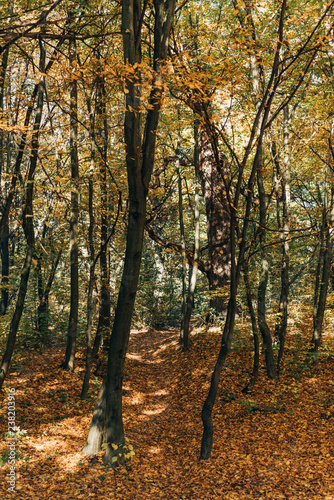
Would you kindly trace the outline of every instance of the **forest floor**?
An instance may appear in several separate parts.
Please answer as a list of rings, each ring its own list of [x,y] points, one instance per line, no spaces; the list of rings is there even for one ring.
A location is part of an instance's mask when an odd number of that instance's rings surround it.
[[[84,349],[79,350],[76,369],[73,375],[58,368],[64,356],[63,349],[50,349],[43,353],[23,352],[16,356],[5,384],[6,388],[15,388],[16,408],[16,425],[23,431],[17,443],[16,480],[16,493],[8,493],[5,477],[9,470],[6,460],[8,453],[6,438],[0,442],[0,498],[60,500],[95,498],[101,500],[124,500],[161,499],[165,500],[254,499],[287,499],[291,500],[334,499],[334,320],[329,318],[319,361],[313,367],[305,358],[310,337],[310,320],[292,321],[287,341],[282,374],[279,380],[271,381],[266,378],[262,353],[259,379],[251,396],[241,393],[249,378],[252,366],[252,342],[249,324],[237,323],[234,345],[222,374],[219,392],[214,410],[214,443],[211,459],[199,462],[202,425],[200,416],[203,402],[207,394],[213,367],[219,350],[221,334],[218,328],[193,328],[190,350],[185,354],[180,351],[176,329],[132,331],[125,369],[123,407],[126,436],[136,452],[129,465],[114,470],[102,464],[102,453],[87,460],[79,453],[86,440],[100,379],[92,378],[89,402],[79,400],[84,366]],[[7,431],[7,399],[4,393],[0,415],[1,436]]]

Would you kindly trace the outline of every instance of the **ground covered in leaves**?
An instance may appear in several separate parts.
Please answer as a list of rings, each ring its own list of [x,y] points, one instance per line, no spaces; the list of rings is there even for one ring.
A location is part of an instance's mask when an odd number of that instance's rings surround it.
[[[248,499],[334,499],[334,385],[333,381],[334,345],[329,321],[319,361],[311,366],[306,356],[311,329],[305,322],[291,325],[287,342],[282,375],[278,381],[269,381],[265,376],[263,360],[259,380],[251,396],[240,392],[248,381],[252,363],[250,326],[245,323],[238,323],[232,351],[222,375],[218,399],[213,413],[215,430],[212,457],[207,461],[198,461],[202,428],[200,415],[203,402],[208,390],[212,369],[218,353],[221,336],[219,328],[193,328],[190,351],[185,354],[180,351],[176,329],[132,331],[124,378],[124,420],[127,438],[136,452],[129,465],[114,470],[102,464],[102,453],[87,460],[79,453],[85,442],[100,381],[96,376],[92,381],[89,402],[79,400],[84,366],[84,350],[79,351],[75,374],[65,372],[59,368],[64,354],[63,349],[50,349],[43,353],[25,352],[16,357],[5,385],[6,389],[14,387],[16,391],[16,424],[21,430],[17,445],[16,492],[7,492],[8,483],[3,480],[8,472],[6,438],[0,442],[0,498],[62,500],[93,498],[128,500],[157,499],[171,500]],[[2,437],[7,429],[7,394],[2,392],[0,425]]]

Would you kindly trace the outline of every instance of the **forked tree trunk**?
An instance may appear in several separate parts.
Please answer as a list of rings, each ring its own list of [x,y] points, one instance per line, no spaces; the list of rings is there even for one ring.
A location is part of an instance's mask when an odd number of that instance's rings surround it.
[[[239,254],[236,262],[235,227],[237,220],[236,210],[238,210],[241,185],[244,173],[244,168],[247,162],[253,143],[252,137],[250,138],[242,161],[239,165],[239,172],[235,192],[231,206],[230,238],[231,246],[231,267],[230,296],[225,323],[221,347],[212,377],[209,392],[202,409],[203,434],[202,437],[200,459],[207,459],[210,457],[213,443],[213,427],[212,412],[218,389],[219,381],[221,372],[232,341],[236,309],[236,304],[238,285],[242,265],[244,258],[247,232],[249,224],[252,205],[252,196],[255,177],[260,153],[262,146],[263,135],[267,122],[270,110],[274,92],[269,93],[270,88],[278,83],[276,79],[278,71],[283,34],[284,18],[286,4],[286,0],[283,0],[280,15],[278,31],[278,37],[275,55],[269,80],[266,92],[262,100],[253,125],[253,140],[256,136],[257,144],[256,151],[251,172],[248,178],[246,190],[246,206],[243,221],[242,231],[239,240]],[[260,128],[258,125],[260,118],[262,122]],[[241,217],[239,211],[237,216]],[[228,194],[231,200],[231,193]],[[258,129],[258,134],[254,133]]]
[[[318,295],[315,300],[314,315],[314,326],[313,331],[311,352],[317,355],[321,342],[323,321],[324,317],[327,295],[333,254],[334,238],[334,202],[333,167],[334,163],[333,150],[331,141],[332,133],[331,135],[329,139],[328,162],[327,168],[331,171],[329,176],[331,180],[331,184],[330,201],[328,209],[329,215],[328,220],[326,217],[326,222],[325,233],[326,237],[323,255],[321,278]],[[332,132],[333,134],[334,126],[334,119],[332,125]],[[325,198],[327,197],[325,193]],[[313,359],[315,360],[315,355]]]
[[[153,65],[154,77],[149,100],[144,133],[142,138],[141,129],[140,106],[141,78],[139,66],[141,59],[141,27],[143,16],[140,3],[136,0],[124,0],[122,4],[122,28],[124,59],[131,69],[131,79],[126,81],[126,106],[124,126],[124,136],[126,147],[126,159],[129,193],[129,210],[126,248],[123,272],[115,314],[115,318],[110,340],[107,368],[93,416],[87,442],[82,451],[88,455],[99,451],[103,442],[108,443],[104,459],[105,463],[113,463],[124,460],[124,446],[125,440],[122,415],[122,387],[124,363],[129,339],[132,314],[137,290],[141,259],[144,229],[146,221],[146,199],[153,168],[156,136],[162,96],[162,83],[159,67],[166,57],[169,37],[175,9],[175,0],[154,0],[154,60]]]
[[[49,322],[48,318],[49,312],[48,308],[49,304],[49,297],[51,289],[54,279],[55,275],[62,253],[62,249],[60,249],[52,266],[46,286],[44,289],[42,282],[38,278],[39,284],[39,304],[37,310],[37,322],[38,330],[41,335],[41,339],[46,345],[50,341],[49,336],[49,330],[48,328]]]

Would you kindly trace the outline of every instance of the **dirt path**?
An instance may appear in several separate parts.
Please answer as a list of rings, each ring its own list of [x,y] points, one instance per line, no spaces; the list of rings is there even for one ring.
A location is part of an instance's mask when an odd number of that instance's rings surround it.
[[[191,337],[191,349],[185,354],[179,351],[177,331],[173,330],[132,332],[125,366],[123,408],[125,433],[135,451],[135,456],[126,468],[108,469],[102,463],[102,452],[93,460],[84,460],[79,451],[85,443],[100,381],[92,378],[90,402],[79,401],[84,365],[84,350],[79,350],[76,370],[73,375],[60,369],[64,351],[57,349],[38,355],[23,355],[17,359],[6,385],[16,387],[17,425],[26,432],[27,439],[18,440],[16,500],[68,500],[86,498],[102,500],[184,500],[244,500],[280,499],[293,500],[334,500],[334,442],[333,435],[334,409],[333,358],[330,354],[322,359],[317,366],[307,371],[303,363],[309,332],[304,336],[302,331],[288,335],[284,371],[280,381],[267,381],[263,367],[254,394],[248,397],[240,393],[251,371],[251,354],[239,335],[222,374],[220,387],[214,411],[214,443],[211,460],[198,461],[202,428],[201,411],[220,344],[220,333],[199,331]],[[5,407],[3,403],[0,422],[2,437],[6,431]],[[4,480],[0,485],[1,499],[13,498],[6,489]],[[0,442],[0,456],[6,458],[6,439]],[[5,480],[9,466],[5,464],[0,470]],[[243,335],[248,335],[247,324]]]

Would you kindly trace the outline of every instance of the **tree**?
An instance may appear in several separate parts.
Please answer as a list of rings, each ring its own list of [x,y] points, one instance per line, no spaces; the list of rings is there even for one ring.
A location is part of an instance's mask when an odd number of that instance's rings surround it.
[[[118,297],[113,327],[110,338],[107,370],[99,394],[95,408],[87,441],[82,453],[92,454],[99,450],[104,441],[107,445],[104,461],[112,464],[120,457],[124,461],[124,449],[125,441],[122,414],[122,385],[124,361],[129,338],[132,314],[137,290],[146,217],[146,199],[153,169],[156,137],[163,89],[162,74],[162,67],[167,54],[169,36],[173,20],[175,5],[175,0],[162,1],[154,0],[154,49],[152,67],[153,75],[143,136],[141,129],[141,75],[140,66],[142,62],[142,30],[146,4],[142,7],[136,0],[125,0],[122,5],[122,27],[123,49],[126,77],[125,81],[126,107],[124,122],[124,138],[126,146],[126,159],[129,194],[129,205],[127,239],[122,279]]]

